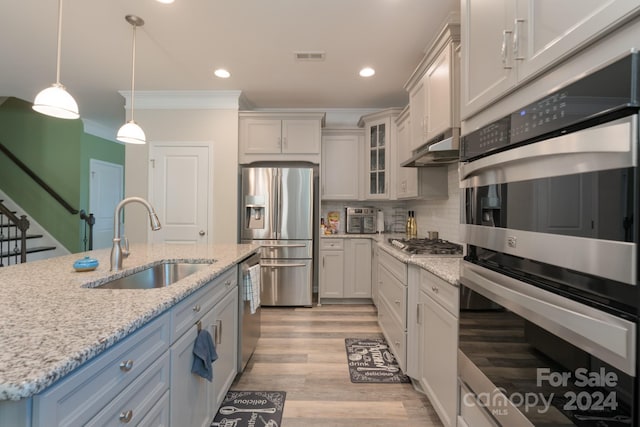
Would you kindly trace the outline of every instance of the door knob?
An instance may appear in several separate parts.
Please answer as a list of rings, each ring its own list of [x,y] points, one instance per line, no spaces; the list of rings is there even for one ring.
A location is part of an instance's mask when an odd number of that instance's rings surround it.
[[[204,236],[206,234],[204,230],[200,230],[199,233],[200,236]]]

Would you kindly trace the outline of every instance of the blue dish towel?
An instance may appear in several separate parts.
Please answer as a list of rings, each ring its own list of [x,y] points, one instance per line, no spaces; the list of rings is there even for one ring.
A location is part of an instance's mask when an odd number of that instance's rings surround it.
[[[211,382],[213,377],[213,369],[212,364],[218,357],[213,340],[210,333],[206,329],[202,329],[198,334],[193,349],[194,358],[192,366],[191,372],[204,378]]]

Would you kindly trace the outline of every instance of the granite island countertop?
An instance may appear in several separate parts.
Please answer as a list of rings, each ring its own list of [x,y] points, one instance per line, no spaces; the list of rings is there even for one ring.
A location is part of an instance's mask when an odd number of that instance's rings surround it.
[[[259,245],[250,244],[190,245],[140,244],[131,246],[131,255],[124,260],[124,269],[116,273],[110,272],[110,248],[53,258],[0,268],[0,400],[17,400],[30,397],[40,392],[81,365],[95,357],[170,308],[241,260],[256,251]],[[95,286],[163,261],[208,262],[214,261],[211,266],[189,276],[165,288],[140,290],[110,289],[92,289],[87,286]],[[85,256],[96,258],[100,265],[95,271],[77,272],[73,269],[73,262]]]

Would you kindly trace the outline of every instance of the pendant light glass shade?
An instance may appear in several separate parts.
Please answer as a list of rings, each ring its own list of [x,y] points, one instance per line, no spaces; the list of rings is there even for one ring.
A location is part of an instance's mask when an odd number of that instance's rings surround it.
[[[52,86],[41,91],[36,97],[32,108],[36,111],[49,116],[65,119],[75,119],[79,118],[79,112],[77,103],[60,82],[60,67],[61,45],[62,9],[62,0],[58,1],[58,29],[57,52],[56,77],[56,82]]]
[[[146,144],[146,137],[144,132],[142,129],[134,120],[135,68],[136,27],[144,25],[144,20],[134,15],[126,15],[125,20],[132,25],[133,29],[132,65],[131,96],[130,108],[131,114],[131,119],[122,126],[120,128],[117,134],[116,139],[121,142],[135,144]]]
[[[32,108],[38,112],[50,116],[66,119],[75,119],[79,118],[78,105],[74,99],[66,90],[64,86],[58,83],[56,83],[49,87],[39,92],[34,101]]]
[[[144,132],[140,126],[132,120],[121,126],[117,134],[117,140],[125,143],[138,144],[146,144],[146,137]]]

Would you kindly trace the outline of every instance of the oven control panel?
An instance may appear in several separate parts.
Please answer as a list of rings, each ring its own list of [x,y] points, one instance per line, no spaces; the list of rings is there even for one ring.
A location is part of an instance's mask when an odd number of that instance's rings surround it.
[[[537,141],[543,138],[551,137],[578,129],[581,123],[629,108],[639,109],[640,103],[639,87],[640,53],[633,53],[592,73],[506,116],[462,137],[460,152],[461,161],[467,161],[515,146]]]

